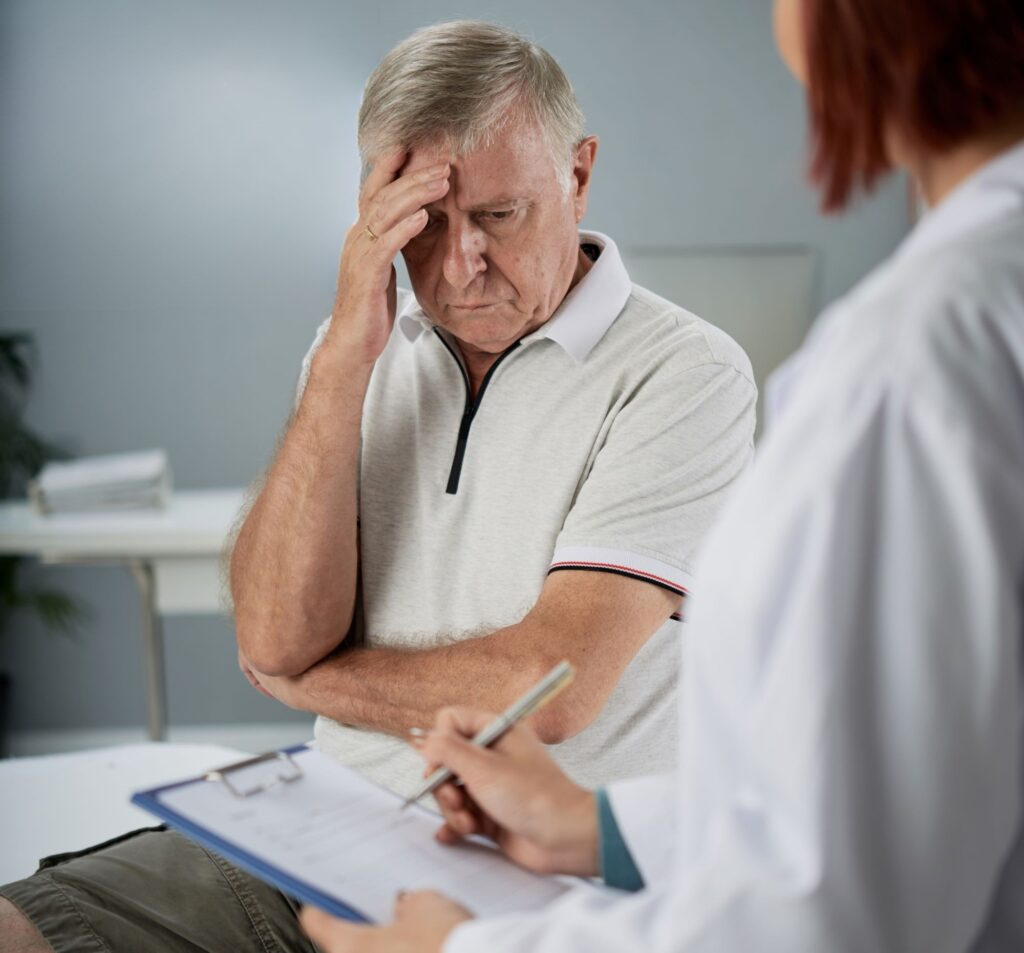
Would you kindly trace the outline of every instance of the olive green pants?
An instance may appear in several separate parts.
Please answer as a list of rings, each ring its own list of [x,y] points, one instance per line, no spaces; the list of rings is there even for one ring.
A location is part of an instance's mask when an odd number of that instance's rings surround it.
[[[316,953],[317,948],[304,936],[297,922],[297,904],[276,890],[174,832],[161,828],[142,829],[81,851],[44,858],[36,875],[1,887],[0,892],[26,915],[57,953],[287,953]]]

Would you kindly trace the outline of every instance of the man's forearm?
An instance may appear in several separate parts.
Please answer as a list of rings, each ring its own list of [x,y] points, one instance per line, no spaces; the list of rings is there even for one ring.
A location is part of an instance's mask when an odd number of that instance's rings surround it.
[[[493,711],[505,708],[564,658],[577,668],[572,684],[532,719],[534,729],[545,742],[558,743],[586,728],[597,716],[635,654],[678,606],[678,595],[636,579],[593,572],[550,574],[536,605],[520,622],[485,635],[427,649],[364,648],[342,649],[294,678],[268,678],[257,671],[253,675],[270,693],[287,705],[327,716],[342,723],[403,735],[412,727],[432,725],[438,708],[455,705]]]
[[[263,487],[238,536],[231,562],[231,584],[240,648],[259,670],[278,675],[298,674],[329,653],[343,640],[353,614],[358,566],[357,531],[357,475],[362,407],[370,370],[347,359],[344,350],[328,337],[313,359],[307,386]]]
[[[285,704],[332,718],[344,724],[371,728],[403,737],[411,727],[432,725],[438,709],[454,704],[496,711],[507,707],[558,660],[538,652],[532,639],[524,638],[526,622],[488,636],[425,650],[363,649],[344,650],[320,662],[296,678],[260,680]],[[549,717],[550,731],[539,725],[538,731],[547,742],[562,740]]]

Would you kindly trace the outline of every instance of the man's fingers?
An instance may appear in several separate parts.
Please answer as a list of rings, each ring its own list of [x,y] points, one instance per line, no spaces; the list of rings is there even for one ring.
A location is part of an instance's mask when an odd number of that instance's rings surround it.
[[[275,696],[268,689],[260,680],[253,675],[249,674],[250,681],[253,687],[266,696],[276,700]]]
[[[370,223],[374,230],[379,226],[386,228],[386,211],[390,208],[413,201],[413,192],[422,194],[420,205],[436,200],[435,194],[425,194],[431,185],[438,182],[447,181],[452,173],[452,166],[446,163],[437,163],[431,166],[391,178],[374,189],[375,182],[368,181],[359,194],[359,217]],[[400,218],[400,211],[396,211],[395,215]]]
[[[387,292],[392,281],[393,260],[406,244],[425,227],[428,221],[428,216],[424,209],[419,209],[389,230],[372,239],[357,222],[351,231],[347,240],[347,246],[358,242],[360,254],[352,260],[362,271],[362,281],[373,281],[372,275],[376,275],[377,287]]]
[[[389,264],[405,245],[426,226],[428,219],[428,213],[422,208],[413,213],[382,235],[375,245],[380,246],[379,252],[386,257]],[[391,276],[389,271],[389,282]]]
[[[449,187],[449,177],[439,171],[432,172],[428,170],[410,177],[397,180],[373,198],[362,212],[361,219],[376,235],[381,236],[419,209],[443,198]]]
[[[409,154],[404,150],[377,157],[368,168],[364,169],[364,174],[359,197],[359,204],[360,208],[381,189],[396,178],[399,171],[406,161]]]
[[[449,188],[450,164],[442,163],[386,181],[381,188],[381,182],[402,164],[405,156],[384,158],[368,180],[360,200],[360,215],[348,232],[342,257],[338,288],[359,297],[359,288],[373,292],[387,291],[392,277],[392,264],[397,254],[426,227],[429,217],[423,207],[442,198]]]
[[[241,671],[252,686],[268,697],[274,697],[262,684],[257,677],[247,658],[241,650],[239,650],[238,657],[238,663]]]

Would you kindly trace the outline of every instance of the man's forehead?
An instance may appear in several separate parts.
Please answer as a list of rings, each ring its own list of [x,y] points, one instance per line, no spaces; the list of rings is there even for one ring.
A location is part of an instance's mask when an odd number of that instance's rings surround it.
[[[506,199],[532,197],[558,183],[550,153],[543,143],[527,133],[517,136],[513,134],[499,135],[493,142],[458,155],[448,143],[440,142],[413,146],[402,172],[413,172],[444,162],[452,164],[452,182],[459,206]]]

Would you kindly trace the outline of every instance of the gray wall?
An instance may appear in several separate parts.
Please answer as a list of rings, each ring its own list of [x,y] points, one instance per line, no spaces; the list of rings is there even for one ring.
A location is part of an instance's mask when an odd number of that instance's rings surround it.
[[[603,137],[588,225],[610,233],[623,246],[807,244],[820,252],[822,304],[844,291],[894,246],[907,224],[901,185],[895,182],[842,221],[822,221],[803,182],[802,94],[775,58],[768,0],[521,2],[254,2],[226,0],[4,0],[0,6],[0,329],[27,328],[37,336],[42,363],[27,417],[39,430],[83,454],[161,445],[169,448],[179,488],[247,483],[266,462],[287,410],[298,362],[331,302],[338,247],[355,208],[354,118],[364,78],[387,48],[421,24],[461,16],[494,19],[532,35],[551,50],[572,77],[593,131]],[[138,724],[144,715],[137,601],[128,576],[116,570],[64,568],[30,572],[81,596],[95,610],[90,623],[74,642],[50,636],[31,620],[22,620],[0,640],[0,664],[16,675],[15,727],[37,729]],[[167,631],[170,721],[178,724],[296,717],[249,690],[235,670],[231,627],[225,619],[170,620]]]

